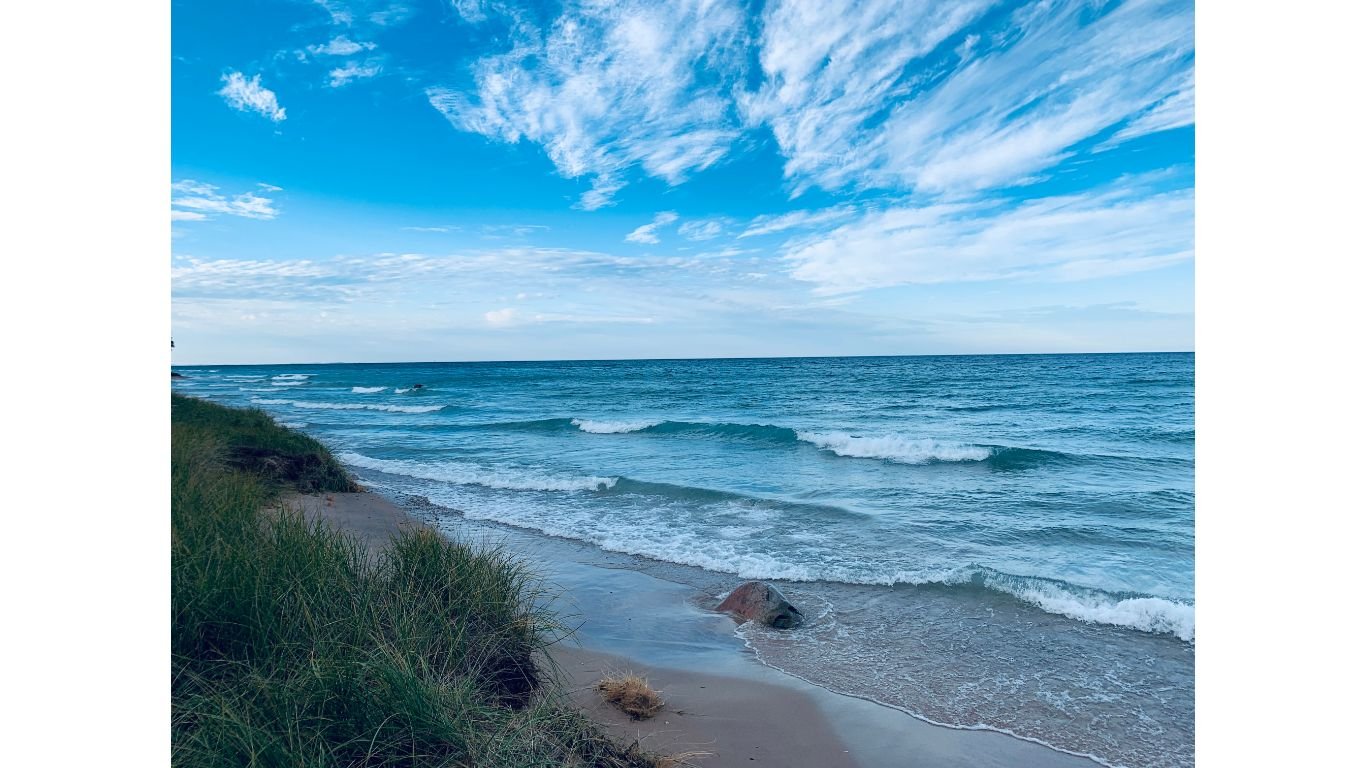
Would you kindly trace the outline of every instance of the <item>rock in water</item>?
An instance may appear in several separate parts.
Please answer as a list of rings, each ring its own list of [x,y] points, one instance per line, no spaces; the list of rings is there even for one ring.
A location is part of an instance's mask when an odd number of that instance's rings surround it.
[[[759,622],[780,629],[789,629],[798,626],[804,618],[802,612],[794,606],[774,587],[766,583],[758,581],[749,581],[736,588],[715,610],[728,613],[735,617]]]

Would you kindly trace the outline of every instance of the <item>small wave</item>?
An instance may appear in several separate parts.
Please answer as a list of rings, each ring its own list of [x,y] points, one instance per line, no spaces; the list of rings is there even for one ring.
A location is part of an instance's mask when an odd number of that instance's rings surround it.
[[[306,384],[306,380],[290,380],[280,381],[272,380],[271,385],[278,387],[287,387],[300,386]]]
[[[528,470],[484,468],[473,465],[449,462],[437,464],[421,463],[412,461],[375,459],[361,454],[348,452],[338,455],[343,462],[364,468],[422,479],[465,485],[475,485],[504,490],[555,491],[592,491],[609,489],[618,482],[616,477],[584,476],[569,477],[549,475]]]
[[[251,402],[263,405],[287,405],[298,408],[307,409],[338,410],[367,410],[402,413],[424,413],[442,410],[445,405],[406,406],[382,404],[356,403],[327,403],[278,399],[253,398]]]
[[[1126,627],[1156,634],[1171,634],[1187,642],[1194,642],[1194,606],[1187,603],[1149,596],[1123,597],[1100,591],[1065,586],[1059,583],[1041,579],[1016,577],[988,570],[977,576],[985,587],[1010,594],[1045,611],[1082,621]]]
[[[644,430],[657,425],[662,422],[646,420],[591,420],[574,418],[570,423],[586,433],[605,434],[614,434],[636,432]]]
[[[375,387],[352,386],[351,392],[357,394],[372,394],[385,391],[388,388],[383,386]]]
[[[1070,459],[1068,454],[1045,450],[953,442],[926,438],[912,438],[900,435],[860,436],[841,431],[821,432],[799,431],[777,425],[637,419],[603,420],[548,418],[535,420],[489,423],[471,426],[483,428],[549,431],[572,430],[601,434],[700,435],[740,441],[787,445],[805,443],[846,458],[877,459],[912,465],[963,462],[984,462],[993,469],[1018,470]]]
[[[402,394],[410,391],[410,388],[397,388],[394,390],[395,394]]]
[[[984,461],[992,456],[992,449],[982,446],[948,442],[925,438],[908,438],[896,435],[874,436],[857,436],[842,432],[797,432],[798,439],[841,456],[849,457],[882,459],[907,464],[923,464],[934,462]]]

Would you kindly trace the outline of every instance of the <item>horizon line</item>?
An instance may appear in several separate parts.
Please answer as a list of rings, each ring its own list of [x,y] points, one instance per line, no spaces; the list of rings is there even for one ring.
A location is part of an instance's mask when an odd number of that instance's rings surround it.
[[[858,355],[789,355],[767,356],[621,358],[560,358],[526,359],[368,361],[322,361],[275,363],[192,363],[172,364],[170,368],[219,366],[224,367],[238,366],[245,367],[317,365],[416,365],[569,363],[635,362],[693,362],[716,361],[840,359],[873,359],[919,357],[1004,357],[1130,355],[1158,355],[1195,354],[1195,350],[1072,352],[967,353],[933,353]]]

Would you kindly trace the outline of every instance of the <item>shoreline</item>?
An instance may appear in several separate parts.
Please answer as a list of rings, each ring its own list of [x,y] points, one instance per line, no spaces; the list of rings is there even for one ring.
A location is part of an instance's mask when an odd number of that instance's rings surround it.
[[[563,619],[580,618],[571,639],[560,640],[549,651],[552,664],[570,685],[570,700],[613,735],[662,754],[706,752],[692,760],[705,768],[765,763],[798,767],[911,765],[952,768],[1081,768],[1105,763],[997,730],[965,728],[936,724],[905,711],[864,698],[836,692],[761,662],[736,633],[732,619],[700,608],[696,589],[637,571],[578,563],[551,562],[514,549],[557,592],[551,600]],[[374,490],[360,493],[286,497],[284,503],[362,538],[373,553],[380,550],[392,534],[408,526],[434,527]],[[645,676],[666,696],[666,710],[651,720],[634,722],[602,703],[591,687],[603,674],[628,670]]]

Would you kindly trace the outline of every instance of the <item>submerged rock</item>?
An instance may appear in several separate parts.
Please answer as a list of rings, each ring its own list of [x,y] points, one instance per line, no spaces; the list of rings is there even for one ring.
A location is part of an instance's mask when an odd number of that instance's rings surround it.
[[[738,586],[715,610],[728,613],[737,618],[759,622],[780,629],[789,629],[798,626],[804,618],[802,612],[793,605],[774,587],[764,582],[750,581]]]

